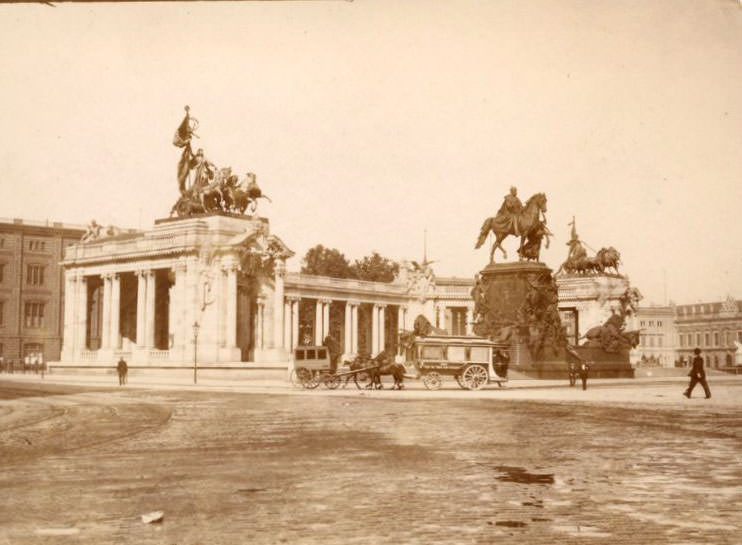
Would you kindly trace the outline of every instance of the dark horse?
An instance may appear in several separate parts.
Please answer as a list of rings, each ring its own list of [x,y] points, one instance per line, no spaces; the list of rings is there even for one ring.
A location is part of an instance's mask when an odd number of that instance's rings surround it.
[[[391,389],[403,389],[405,366],[394,362],[392,356],[385,350],[373,358],[359,356],[349,364],[351,371],[367,368],[366,376],[356,375],[356,383],[360,388],[359,381],[364,382],[367,377],[368,381],[366,385],[366,389],[384,389],[381,380],[381,376],[392,376],[394,380],[394,384]]]
[[[518,227],[518,234],[521,239],[519,253],[521,255],[525,241],[534,229],[539,228],[542,223],[540,216],[547,211],[546,205],[547,199],[545,193],[537,193],[527,200],[523,210],[516,219]],[[509,235],[516,235],[512,219],[505,215],[500,214],[496,216],[487,218],[482,225],[475,249],[481,248],[490,232],[495,233],[495,239],[490,252],[490,262],[494,262],[494,253],[496,248],[500,248],[505,259],[507,259],[507,253],[500,243]]]

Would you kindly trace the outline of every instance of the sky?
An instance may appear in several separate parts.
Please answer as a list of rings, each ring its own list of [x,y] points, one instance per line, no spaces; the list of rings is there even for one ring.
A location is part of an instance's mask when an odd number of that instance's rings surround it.
[[[340,249],[352,260],[376,251],[394,259],[420,259],[426,229],[428,254],[438,275],[471,277],[487,263],[487,249],[473,250],[482,220],[496,212],[511,185],[524,200],[538,191],[548,195],[547,223],[555,236],[541,259],[555,270],[566,257],[570,220],[575,216],[579,235],[593,249],[612,245],[621,252],[624,271],[650,302],[688,303],[742,296],[742,6],[736,0],[589,0],[376,1],[360,0],[152,4],[0,5],[0,162],[0,217],[102,224],[148,228],[156,218],[166,217],[178,195],[175,175],[179,152],[171,140],[187,103],[200,123],[198,144],[213,162],[242,174],[252,170],[272,203],[262,201],[258,212],[271,220],[271,230],[298,254],[288,266],[298,270],[301,257],[315,243]],[[513,260],[518,242],[511,238],[504,244]]]

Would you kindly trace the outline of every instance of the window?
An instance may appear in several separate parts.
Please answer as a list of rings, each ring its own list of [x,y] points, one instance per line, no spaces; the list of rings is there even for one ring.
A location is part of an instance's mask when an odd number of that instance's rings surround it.
[[[719,346],[719,334],[718,332],[714,332],[714,346]]]
[[[323,349],[319,349],[317,352],[317,359],[324,359],[327,357],[326,352],[327,351]]]
[[[24,308],[25,327],[30,328],[41,328],[44,324],[44,315],[45,303],[27,302]]]
[[[4,248],[4,239],[2,238],[0,238],[0,248]]]
[[[465,347],[461,346],[448,346],[448,352],[447,356],[449,361],[460,362],[466,361],[466,351]]]
[[[487,347],[472,347],[470,350],[470,360],[476,362],[488,362],[489,351]]]
[[[654,338],[655,337],[651,336],[649,338],[649,345],[650,347],[654,347]]]
[[[724,343],[728,346],[732,345],[732,335],[730,331],[727,331],[726,334],[726,343]]]
[[[45,243],[44,241],[34,240],[30,240],[29,243],[28,247],[30,251],[44,251],[45,249]]]
[[[304,360],[304,350],[300,349],[298,349],[297,351],[296,349],[295,358],[297,360]]]
[[[307,350],[306,355],[308,360],[309,359],[316,359],[316,350],[312,349],[313,350]]]
[[[679,343],[681,348],[683,348],[685,345],[685,337],[684,335],[680,335],[679,338]]]
[[[701,346],[701,335],[700,333],[696,333],[696,346],[699,347]]]
[[[444,360],[443,347],[435,346],[423,346],[422,351],[422,359],[429,360]]]
[[[662,327],[663,323],[662,321],[657,321],[657,327]]]
[[[640,327],[645,327],[645,321],[641,321],[640,323]]]
[[[45,267],[43,265],[33,264],[28,264],[27,267],[27,285],[33,285],[40,286],[44,284],[44,271]]]
[[[709,333],[705,333],[704,336],[704,347],[706,347],[710,346],[710,335]]]
[[[649,321],[649,325],[650,327],[654,327],[654,321],[652,320],[653,321]]]
[[[662,347],[663,345],[663,337],[661,336],[659,336],[657,340],[657,345],[658,347]]]

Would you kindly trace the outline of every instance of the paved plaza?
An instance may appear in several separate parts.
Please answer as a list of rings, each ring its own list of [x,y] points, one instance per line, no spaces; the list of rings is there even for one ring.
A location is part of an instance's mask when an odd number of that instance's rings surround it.
[[[252,543],[598,543],[741,544],[742,467],[738,460],[742,439],[742,379],[712,380],[713,399],[681,397],[682,381],[597,381],[586,391],[545,381],[524,381],[505,390],[429,392],[412,388],[404,392],[343,390],[306,392],[269,384],[233,386],[231,393],[218,385],[119,388],[92,382],[84,386],[17,377],[0,380],[0,451],[3,500],[0,515],[0,543],[126,543],[149,544]],[[140,515],[156,510],[165,511],[162,524],[143,525]],[[263,387],[272,394],[248,393],[248,389]]]

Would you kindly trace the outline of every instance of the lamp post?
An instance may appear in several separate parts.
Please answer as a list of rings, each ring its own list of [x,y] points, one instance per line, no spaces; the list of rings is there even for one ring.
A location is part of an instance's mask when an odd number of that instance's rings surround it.
[[[194,376],[193,374],[194,385],[197,384],[197,354],[198,340],[198,336],[200,325],[197,321],[194,321],[193,326],[194,349],[193,360],[193,370]]]

